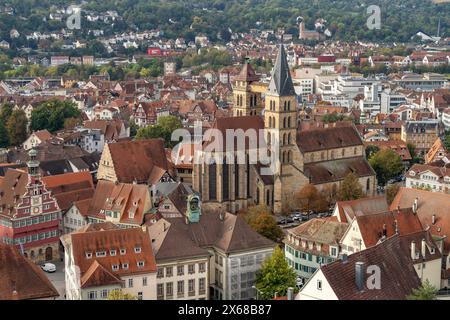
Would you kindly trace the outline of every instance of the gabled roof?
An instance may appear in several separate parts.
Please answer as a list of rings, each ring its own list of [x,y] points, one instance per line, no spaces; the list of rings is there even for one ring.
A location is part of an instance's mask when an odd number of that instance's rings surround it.
[[[289,229],[288,232],[303,239],[323,244],[337,244],[347,229],[348,224],[327,219],[318,219],[314,218],[292,229]]]
[[[268,89],[268,93],[273,95],[282,96],[294,96],[296,95],[290,72],[285,50],[283,45],[279,45],[279,51],[277,57],[271,76],[271,80]]]
[[[427,253],[426,260],[440,259],[440,252],[426,231],[421,232],[402,236],[397,235],[373,247],[353,254],[349,256],[347,261],[338,260],[330,264],[321,267],[321,271],[339,300],[404,300],[414,289],[419,287],[421,282],[415,270],[414,266],[414,262],[411,257],[411,242],[415,241],[418,245],[424,238],[427,242]],[[377,290],[370,290],[365,288],[360,292],[357,286],[355,279],[355,266],[356,262],[363,262],[366,267],[375,265],[379,267],[382,281],[381,289]],[[435,248],[435,253],[431,254],[429,248]]]
[[[199,222],[186,224],[185,218],[174,218],[160,219],[157,223],[150,226],[149,229],[150,237],[156,241],[154,243],[157,260],[174,259],[179,257],[204,255],[207,254],[206,248],[213,247],[226,253],[231,253],[255,249],[274,247],[275,245],[272,241],[260,235],[249,227],[243,218],[229,213],[224,213],[221,220],[221,213],[217,212],[204,212],[201,216]],[[182,248],[179,243],[183,243]]]
[[[90,216],[104,218],[103,210],[114,211],[119,213],[118,217],[121,223],[125,223],[138,225],[142,224],[146,212],[150,207],[150,194],[147,186],[145,185],[118,183],[102,180],[100,180],[97,185],[93,198],[88,210],[88,215]],[[130,212],[134,214],[130,217]]]
[[[141,228],[128,228],[124,229],[116,227],[108,222],[96,225],[89,225],[84,227],[73,233],[62,236],[61,240],[66,248],[70,245],[75,263],[80,269],[80,274],[81,280],[90,285],[106,285],[99,281],[103,279],[109,283],[122,276],[153,273],[156,272],[156,264],[150,240],[146,231]],[[105,252],[104,256],[97,256],[96,252]],[[116,250],[116,254],[111,256],[111,250]],[[143,266],[138,266],[138,262],[144,262]],[[116,271],[113,270],[113,264],[118,267]],[[123,268],[123,264],[128,264],[128,268]],[[140,248],[141,250],[136,252],[134,248]],[[92,264],[100,264],[102,268]],[[121,254],[120,249],[126,250]],[[87,253],[91,253],[91,257],[88,257]]]
[[[338,210],[339,216],[339,220],[343,222],[348,222],[353,219],[356,215],[367,214],[373,214],[385,212],[389,210],[389,206],[385,196],[378,196],[376,197],[369,197],[355,200],[343,201],[338,201],[336,204]]]
[[[151,140],[131,141],[107,144],[109,149],[118,181],[124,183],[145,183],[154,184],[160,176],[159,173],[162,171],[166,172],[169,169],[164,147],[164,139],[149,139]]]
[[[366,248],[374,246],[382,239],[388,238],[396,234],[404,235],[423,231],[423,227],[418,218],[413,212],[411,208],[395,210],[382,213],[368,214],[357,214],[356,218],[360,232]]]
[[[99,286],[116,285],[121,285],[122,283],[119,277],[116,276],[111,272],[101,265],[98,261],[94,261],[89,268],[84,274],[81,279],[81,288],[86,288]]]
[[[40,130],[42,131],[38,131],[34,132],[34,135],[38,137],[40,141],[44,141],[49,140],[53,137],[52,136],[49,131],[45,130]]]
[[[249,63],[245,63],[239,75],[234,78],[235,81],[254,82],[260,80],[260,78],[255,72],[251,65]]]
[[[414,204],[414,203],[417,198],[417,214],[424,228],[430,227],[431,234],[438,237],[445,237],[444,242],[444,253],[448,253],[450,249],[450,195],[442,193],[402,187],[397,194],[391,205],[391,209],[394,210],[399,207],[402,208],[411,208]],[[435,222],[433,225],[433,215],[435,215]]]
[[[0,243],[0,300],[14,300],[37,299],[50,298],[59,296],[58,292],[41,269],[32,262],[20,254],[17,248],[11,245]]]
[[[312,184],[323,184],[343,180],[348,174],[352,173],[359,177],[375,176],[375,172],[364,157],[355,157],[353,158],[349,158],[339,159],[315,163],[309,163],[304,165],[304,173],[309,179]]]
[[[323,128],[297,132],[297,144],[301,152],[312,152],[316,151],[340,148],[363,145],[363,142],[356,129],[354,126],[337,126],[339,127]]]

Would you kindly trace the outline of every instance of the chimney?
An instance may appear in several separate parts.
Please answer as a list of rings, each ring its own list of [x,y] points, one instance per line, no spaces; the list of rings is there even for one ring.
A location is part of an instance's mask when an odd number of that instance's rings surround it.
[[[413,213],[415,214],[417,213],[418,205],[418,198],[416,198],[413,205],[412,210],[413,208]]]
[[[434,213],[432,216],[432,224],[435,225],[436,221],[436,216]]]
[[[422,239],[421,244],[421,253],[424,260],[426,256],[426,246],[427,248],[426,240],[424,239]]]
[[[416,258],[416,245],[414,241],[412,241],[411,244],[411,256],[412,260],[415,260]]]
[[[294,288],[290,287],[288,287],[287,292],[287,300],[294,300]]]
[[[364,272],[364,262],[356,262],[355,267],[355,277],[356,285],[359,291],[362,291],[364,288],[365,273]]]

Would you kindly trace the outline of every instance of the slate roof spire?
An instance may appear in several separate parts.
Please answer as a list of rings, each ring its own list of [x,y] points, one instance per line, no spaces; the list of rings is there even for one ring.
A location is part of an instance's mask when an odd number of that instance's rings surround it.
[[[296,95],[290,73],[284,46],[280,44],[277,58],[274,67],[272,71],[272,75],[271,80],[269,86],[269,93],[274,95],[281,96],[292,96]]]

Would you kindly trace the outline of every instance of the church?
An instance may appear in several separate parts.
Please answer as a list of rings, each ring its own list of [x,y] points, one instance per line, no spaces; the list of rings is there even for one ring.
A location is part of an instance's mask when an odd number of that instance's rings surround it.
[[[243,150],[234,149],[231,159],[236,159],[239,153],[244,153],[246,162],[230,161],[230,156],[221,150],[207,151],[203,148],[196,156],[198,158],[193,169],[193,187],[201,196],[203,207],[235,213],[252,205],[265,204],[277,215],[295,209],[294,196],[305,184],[311,183],[324,193],[331,195],[335,194],[343,180],[350,172],[357,176],[365,194],[370,197],[375,194],[377,181],[375,172],[366,160],[364,144],[354,125],[313,129],[306,131],[299,130],[297,99],[284,48],[281,44],[268,86],[259,82],[259,77],[248,62],[234,80],[233,89],[234,100],[233,117],[217,118],[212,127],[222,132],[224,137],[227,129],[241,130],[245,132],[250,129],[264,132],[263,140],[256,143],[258,149],[264,148],[268,155],[277,155],[277,164],[271,175],[261,174],[261,169],[268,165],[259,162],[251,163],[249,155],[253,152],[262,150],[253,150],[253,144],[246,143]],[[222,161],[210,160],[224,157]]]

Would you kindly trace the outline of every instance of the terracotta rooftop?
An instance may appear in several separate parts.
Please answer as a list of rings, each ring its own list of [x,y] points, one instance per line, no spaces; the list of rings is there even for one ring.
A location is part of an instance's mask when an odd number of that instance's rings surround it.
[[[390,238],[378,245],[349,256],[347,261],[338,260],[330,264],[323,266],[321,270],[339,300],[404,300],[406,296],[412,293],[412,290],[419,287],[421,283],[413,265],[418,262],[412,260],[411,255],[411,242],[421,243],[422,239],[426,239],[427,245],[426,260],[440,259],[440,254],[436,246],[427,232],[424,231],[416,233],[402,236],[397,235]],[[377,290],[371,290],[364,288],[361,292],[357,287],[355,279],[355,266],[356,262],[363,262],[365,266],[376,265],[380,268],[382,283],[381,289]],[[430,248],[435,248],[435,253],[431,254]]]
[[[73,252],[74,262],[80,269],[82,285],[86,286],[111,284],[116,282],[121,276],[152,273],[156,272],[156,265],[149,237],[147,231],[140,228],[133,228],[123,229],[115,227],[110,223],[96,225],[89,225],[73,233],[62,236],[61,239],[64,245],[71,245]],[[139,266],[137,262],[143,262],[143,266]],[[115,254],[111,255],[111,250],[115,250]],[[113,266],[117,266],[117,270],[113,270]],[[124,264],[128,264],[124,269]]]
[[[417,215],[425,229],[430,227],[430,231],[434,236],[441,237],[445,237],[444,242],[444,254],[447,254],[450,250],[450,195],[442,193],[425,191],[423,190],[407,188],[401,188],[391,204],[390,208],[394,210],[399,207],[402,208],[412,208],[416,199],[417,199]],[[435,215],[435,222],[433,225],[433,215]]]
[[[419,219],[413,212],[411,208],[405,208],[407,209],[394,210],[382,213],[366,214],[357,214],[356,218],[360,232],[366,248],[372,247],[378,243],[383,236],[388,238],[393,236],[397,232],[402,235],[423,231],[423,228]]]
[[[363,145],[363,142],[354,126],[340,126],[338,127],[331,127],[298,132],[297,137],[297,143],[302,153],[341,148]]]
[[[132,182],[153,184],[157,182],[162,176],[169,169],[164,147],[164,139],[151,139],[149,140],[131,141],[116,143],[112,143],[107,145],[109,149],[118,181],[124,183],[134,183]]]
[[[346,158],[314,163],[309,163],[304,165],[304,172],[312,184],[323,184],[344,179],[348,174],[353,173],[358,177],[375,176],[375,172],[364,157],[356,157],[354,158]]]
[[[21,255],[17,248],[11,245],[0,243],[0,300],[21,300],[36,299],[53,298],[59,296],[58,292],[41,269],[28,259]]]

